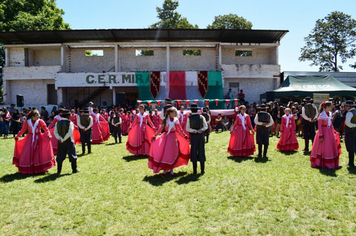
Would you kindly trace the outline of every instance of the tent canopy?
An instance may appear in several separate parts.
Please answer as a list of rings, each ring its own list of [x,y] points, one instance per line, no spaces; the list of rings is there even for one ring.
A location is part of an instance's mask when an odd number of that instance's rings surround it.
[[[330,75],[301,76],[295,76],[289,75],[279,88],[273,91],[267,92],[267,96],[271,96],[279,98],[282,97],[301,97],[310,96],[312,97],[314,93],[322,93],[329,94],[330,97],[337,96],[356,96],[356,89],[342,83]]]

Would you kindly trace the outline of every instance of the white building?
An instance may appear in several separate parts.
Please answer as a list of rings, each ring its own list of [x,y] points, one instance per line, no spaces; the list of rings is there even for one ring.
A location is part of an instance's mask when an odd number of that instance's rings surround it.
[[[259,100],[259,95],[267,91],[276,89],[280,83],[280,67],[278,59],[278,49],[282,38],[289,31],[281,30],[209,30],[205,29],[193,30],[170,30],[130,29],[128,30],[77,30],[55,31],[7,32],[0,33],[0,41],[4,43],[6,55],[6,64],[3,71],[4,93],[4,104],[16,103],[16,94],[22,94],[25,99],[25,106],[37,106],[49,104],[83,104],[91,100],[98,105],[105,101],[108,105],[120,103],[125,99],[132,100],[139,99],[137,87],[133,78],[136,71],[159,71],[163,72],[176,71],[222,71],[225,95],[231,87],[236,98],[239,89],[243,89],[248,101],[254,102]]]

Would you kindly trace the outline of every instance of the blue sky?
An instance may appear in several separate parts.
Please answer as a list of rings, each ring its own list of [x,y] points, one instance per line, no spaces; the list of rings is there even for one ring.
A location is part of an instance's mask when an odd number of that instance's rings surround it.
[[[313,28],[317,19],[323,18],[332,11],[341,11],[356,18],[356,1],[354,0],[283,0],[260,0],[256,1],[224,0],[217,1],[211,0],[180,0],[177,11],[183,16],[187,18],[189,22],[203,28],[212,23],[214,16],[232,13],[245,18],[253,23],[253,29],[268,29],[289,30],[290,32],[282,39],[279,51],[279,62],[281,66],[281,71],[318,71],[318,67],[309,67],[310,62],[299,62],[300,48],[304,46],[304,37],[308,35]],[[163,0],[57,0],[57,5],[65,11],[64,20],[71,25],[71,29],[96,29],[145,28],[158,21],[156,10],[156,6],[162,6]],[[348,66],[356,61],[355,58],[345,63],[343,71],[356,71]]]

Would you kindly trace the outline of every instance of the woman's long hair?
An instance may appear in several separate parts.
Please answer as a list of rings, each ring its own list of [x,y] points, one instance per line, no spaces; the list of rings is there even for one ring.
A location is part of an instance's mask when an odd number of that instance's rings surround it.
[[[31,111],[28,115],[27,119],[33,119],[31,118],[37,114],[39,115],[39,111],[36,109],[35,109],[31,110]]]
[[[324,101],[324,102],[320,104],[319,109],[319,115],[323,112],[324,108],[328,107],[332,105],[332,102],[328,101]]]
[[[176,112],[177,115],[177,109],[174,107],[170,107],[166,112],[165,118],[163,119],[162,124],[164,128],[165,128],[167,121],[168,118],[169,120],[170,115],[172,112]]]

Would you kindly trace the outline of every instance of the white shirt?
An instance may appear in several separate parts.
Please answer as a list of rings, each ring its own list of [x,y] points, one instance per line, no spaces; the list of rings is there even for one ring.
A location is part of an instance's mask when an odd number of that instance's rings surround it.
[[[258,119],[258,112],[257,115],[255,117],[254,121],[256,125],[258,125],[262,126],[264,124],[263,122],[259,122]],[[265,126],[268,127],[272,126],[274,122],[272,116],[268,113],[267,113],[270,117],[270,122]]]
[[[355,128],[356,126],[356,124],[352,123],[351,120],[353,116],[353,115],[350,111],[354,110],[356,108],[353,108],[351,109],[347,112],[345,121],[345,125],[350,128]]]
[[[186,127],[186,130],[190,133],[194,133],[196,131],[202,131],[202,132],[208,129],[208,126],[204,117],[202,115],[203,121],[203,126],[202,128],[198,130],[190,128],[190,121],[188,116]],[[192,111],[192,114],[196,114],[198,113],[193,113]]]
[[[73,132],[74,128],[74,126],[73,122],[70,121],[68,132],[63,139],[62,137],[61,137],[58,132],[57,127],[58,121],[55,125],[54,134],[57,139],[62,142],[64,142],[69,138],[71,138],[71,140],[74,144]],[[66,118],[62,118],[62,120],[69,120]]]
[[[80,119],[79,117],[77,120],[77,124],[79,128],[85,130],[83,129],[87,129],[87,130],[91,128],[93,124],[93,120],[92,116],[89,115],[89,118],[90,122],[88,127],[85,127],[81,124]]]

